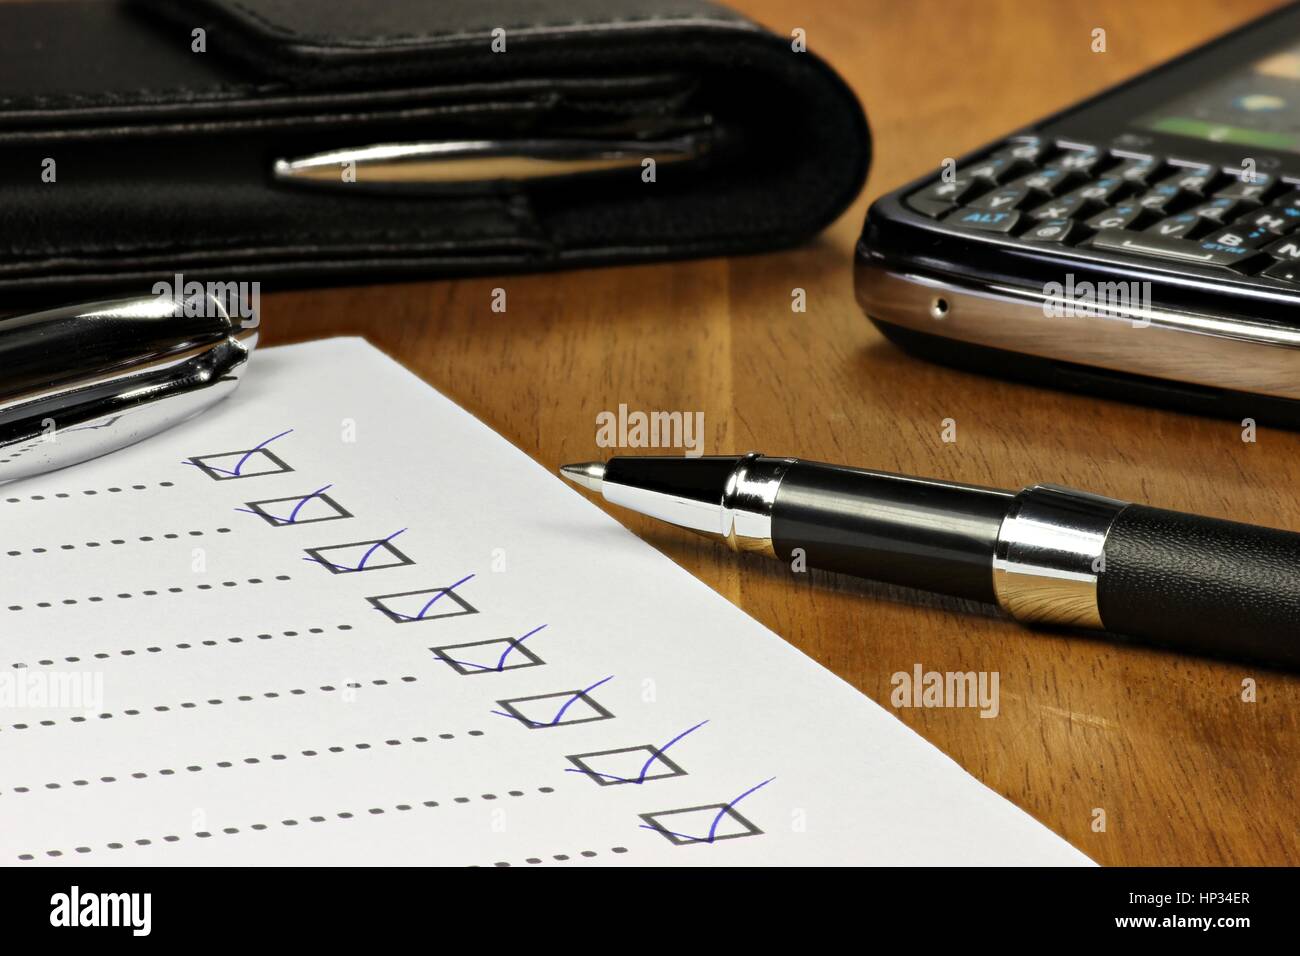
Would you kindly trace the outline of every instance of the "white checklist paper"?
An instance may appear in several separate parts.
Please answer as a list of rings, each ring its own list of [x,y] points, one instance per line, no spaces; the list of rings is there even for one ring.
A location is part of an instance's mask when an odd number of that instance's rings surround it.
[[[894,717],[714,593],[458,407],[359,339],[337,339],[258,352],[236,395],[189,423],[92,463],[0,486],[0,860],[7,865],[425,864],[499,866],[843,864],[1088,864],[1086,856],[972,777]]]

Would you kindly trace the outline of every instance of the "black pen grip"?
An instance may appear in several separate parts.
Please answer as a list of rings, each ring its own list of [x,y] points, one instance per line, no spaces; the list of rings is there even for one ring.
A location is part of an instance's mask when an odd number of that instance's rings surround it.
[[[789,562],[797,550],[805,554],[808,566],[849,574],[872,580],[990,603],[995,601],[991,568],[999,528],[1013,495],[1000,490],[797,460],[786,469],[772,512],[772,543],[778,557]]]
[[[1300,534],[1131,504],[1116,517],[1105,539],[1104,564],[1098,580],[1098,605],[1106,630],[1213,655],[1246,657],[1291,668],[1300,667]]]

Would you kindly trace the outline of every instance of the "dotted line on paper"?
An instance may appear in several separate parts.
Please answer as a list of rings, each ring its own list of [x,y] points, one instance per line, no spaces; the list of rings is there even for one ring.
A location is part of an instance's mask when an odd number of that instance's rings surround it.
[[[136,709],[128,709],[119,712],[121,716],[138,716],[146,712],[165,713],[177,709],[185,710],[194,709],[202,705],[219,706],[227,702],[224,698],[214,698],[198,702],[189,701],[174,705],[157,705],[144,710]],[[256,695],[240,695],[228,699],[233,702],[248,702],[261,699],[277,699],[284,696],[301,696],[307,694],[308,690],[299,688],[283,692],[272,691]],[[66,718],[62,721],[55,719],[46,719],[31,724],[25,723],[14,724],[0,729],[25,730],[39,726],[43,727],[54,726],[62,722],[85,723],[92,719],[86,716],[79,715]],[[344,689],[359,689],[366,685],[381,687],[389,685],[391,681],[384,679],[377,679],[366,682],[351,682],[341,685]],[[340,688],[334,685],[321,685],[316,691],[328,693],[337,692]],[[94,719],[112,719],[116,714],[109,712],[95,714]],[[413,683],[419,679],[412,676],[404,676],[398,679],[404,683]]]
[[[56,602],[43,601],[28,606],[20,605],[12,605],[7,608],[11,612],[21,612],[29,607],[40,608],[48,608],[60,605],[68,606],[77,604],[84,600],[89,603],[103,602],[105,597],[96,595],[81,599],[69,598]],[[171,594],[182,593],[188,589],[184,587],[174,586],[161,591],[153,589],[140,591],[135,594],[128,592],[119,593],[110,597],[121,600],[131,599],[136,596],[150,597],[166,593]],[[234,581],[222,581],[219,586],[226,588],[236,587],[243,583],[254,585],[265,583],[263,578],[248,578],[246,582]],[[188,590],[212,590],[218,586],[214,584],[199,584],[191,586]],[[282,582],[292,580],[290,575],[276,575],[273,580]]]
[[[549,861],[559,862],[567,862],[573,860],[575,856],[568,854],[555,854],[550,857]],[[548,860],[540,857],[530,857],[523,862],[528,865],[538,865],[548,862]],[[591,850],[584,850],[575,855],[580,858],[592,858],[599,855],[597,851]],[[610,847],[609,852],[615,854],[628,853],[628,848],[621,846]],[[491,865],[500,868],[510,867],[515,864],[505,861],[498,861]],[[476,863],[469,868],[480,868]]]
[[[25,502],[75,498],[74,493],[57,493],[50,495],[35,494],[21,497],[7,497],[2,500],[7,504],[15,504]],[[146,491],[152,486],[145,484],[136,484],[131,486],[111,487],[102,490],[90,489],[79,492],[84,496],[94,496],[101,493],[121,493],[127,491]],[[163,481],[151,487],[158,488],[169,488],[174,487],[174,483],[169,481]]]
[[[249,766],[262,765],[265,761],[278,762],[288,760],[291,754],[275,753],[265,757],[246,757],[236,761],[223,760],[215,762],[207,767],[198,764],[186,765],[182,769],[189,773],[198,773],[208,769],[227,769],[237,766]],[[96,779],[75,779],[65,786],[84,787],[97,783],[112,784],[124,779],[141,780],[159,776],[164,777],[177,775],[178,769],[164,768],[152,772],[138,771],[119,776],[103,776]],[[335,754],[373,749],[375,745],[363,742],[345,746],[337,745],[317,750],[302,750],[293,755],[307,758],[316,757],[326,753]],[[431,739],[444,740],[453,740],[458,735],[451,733],[439,733],[435,737],[417,736],[406,739],[389,739],[382,742],[385,746],[396,747],[408,743],[417,744],[428,743]],[[7,792],[13,794],[24,794],[46,790],[62,790],[65,785],[58,782],[49,782],[37,787],[19,786],[13,787]],[[472,737],[483,737],[485,732],[479,730],[469,730],[462,735]]]
[[[95,541],[88,541],[81,544],[64,544],[55,548],[37,547],[26,550],[10,550],[5,553],[10,557],[15,557],[27,554],[44,554],[62,551],[70,551],[80,548],[99,548],[105,544],[119,546],[129,543],[146,543],[165,540],[175,540],[186,536],[191,537],[201,537],[208,533],[201,530],[192,530],[184,533],[174,532],[154,536],[144,535],[129,539],[115,538],[105,542]],[[211,533],[222,534],[231,533],[231,528],[221,527]]]
[[[6,457],[0,459],[0,464],[6,464],[16,460],[39,445],[41,441],[35,441],[16,449]]]
[[[408,812],[417,808],[437,808],[444,805],[435,800],[427,800],[414,804],[401,803],[388,807],[373,807],[360,812],[340,811],[330,815],[315,815],[305,818],[305,822],[321,823],[383,815],[389,811]],[[274,824],[257,823],[242,827],[226,827],[216,831],[199,831],[187,836],[196,839],[208,839],[218,835],[237,835],[245,830],[260,832],[276,827],[298,827],[303,821],[292,817]],[[156,842],[176,843],[187,837],[175,834],[162,836],[158,841],[148,838],[140,838],[129,842],[137,846],[148,847]],[[43,856],[54,858],[65,856],[65,851],[58,849],[43,850]],[[127,845],[123,842],[111,842],[103,845],[106,850],[121,850]],[[88,846],[76,846],[71,852],[84,855],[93,852],[95,848]],[[472,803],[475,798],[460,796],[452,799],[449,803],[460,804]],[[27,862],[36,858],[34,853],[23,853],[16,856],[19,861]],[[477,799],[485,801],[492,801],[498,799],[497,793],[481,794]],[[527,792],[520,790],[510,790],[507,794],[512,797],[524,797]],[[555,792],[553,787],[538,787],[536,793],[549,794]]]
[[[143,652],[139,649],[122,649],[114,652],[97,652],[84,656],[67,656],[60,658],[47,658],[36,661],[34,665],[26,662],[14,662],[9,665],[14,669],[23,669],[35,666],[51,666],[57,663],[80,663],[87,659],[104,660],[116,656],[133,657]],[[264,641],[272,640],[277,636],[271,633],[259,633],[253,639],[237,636],[221,639],[208,639],[192,642],[183,642],[170,645],[170,649],[188,650],[198,647],[213,647],[225,644],[245,644],[253,640]],[[303,630],[288,630],[281,632],[279,636],[288,637],[298,637],[304,634],[319,635],[326,632],[326,628],[313,627]],[[143,649],[144,653],[153,654],[160,653],[169,648],[162,646],[150,646]],[[335,625],[335,630],[347,632],[353,629],[352,625],[346,624]]]

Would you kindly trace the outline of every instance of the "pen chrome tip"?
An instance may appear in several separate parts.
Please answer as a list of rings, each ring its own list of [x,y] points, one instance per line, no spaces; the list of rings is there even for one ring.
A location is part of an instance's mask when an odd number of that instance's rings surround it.
[[[605,465],[601,462],[586,462],[584,463],[567,464],[560,467],[560,472],[563,477],[574,483],[594,492],[601,492],[605,469]]]

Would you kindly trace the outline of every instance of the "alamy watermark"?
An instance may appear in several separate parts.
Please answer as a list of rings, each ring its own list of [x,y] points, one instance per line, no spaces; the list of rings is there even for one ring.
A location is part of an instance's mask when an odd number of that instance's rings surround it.
[[[0,672],[0,710],[14,708],[64,709],[81,711],[87,716],[93,716],[103,712],[104,694],[103,672],[83,671],[32,670],[25,668]]]
[[[666,448],[683,449],[686,457],[698,457],[703,454],[704,440],[704,412],[652,411],[629,410],[625,403],[620,403],[616,411],[602,411],[596,415],[596,445],[602,448]]]
[[[243,329],[258,328],[260,321],[260,281],[186,281],[183,274],[177,272],[171,280],[164,280],[153,284],[152,295],[171,300],[175,315],[189,317],[215,317],[219,307],[231,318],[237,320]]]
[[[911,672],[903,671],[894,673],[891,678],[892,691],[889,697],[894,708],[927,707],[978,708],[980,718],[994,718],[1000,713],[1000,673],[996,671],[941,672],[935,671],[923,671],[922,664],[916,663]]]
[[[86,927],[95,928],[116,927],[129,928],[135,937],[148,936],[151,932],[152,893],[146,892],[84,892],[75,883],[68,891],[53,894],[50,898],[51,909],[49,922],[52,927],[69,928]]]
[[[1125,319],[1137,329],[1151,325],[1151,283],[1146,281],[1108,282],[1076,281],[1073,273],[1067,273],[1064,282],[1048,282],[1043,287],[1043,315],[1048,318],[1099,317]]]

